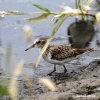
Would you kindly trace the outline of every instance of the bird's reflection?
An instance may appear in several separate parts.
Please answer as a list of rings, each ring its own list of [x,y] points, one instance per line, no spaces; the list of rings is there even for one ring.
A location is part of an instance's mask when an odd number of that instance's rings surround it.
[[[93,38],[93,37],[95,34],[94,23],[92,21],[88,21],[80,20],[79,21],[72,23],[68,28],[68,38],[69,36],[68,40],[69,38],[69,43],[72,44],[72,47],[80,48],[84,48],[88,46],[89,46],[90,42]]]

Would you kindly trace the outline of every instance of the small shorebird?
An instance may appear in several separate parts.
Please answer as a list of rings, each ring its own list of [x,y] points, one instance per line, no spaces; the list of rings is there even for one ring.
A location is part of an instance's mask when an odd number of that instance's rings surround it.
[[[54,72],[56,71],[56,65],[62,65],[64,67],[64,71],[66,74],[67,70],[65,66],[65,62],[66,63],[72,60],[72,58],[74,58],[79,55],[85,52],[93,50],[89,48],[82,48],[84,49],[80,48],[82,49],[78,48],[72,48],[71,46],[63,45],[49,45],[45,52],[44,53],[42,57],[43,57],[43,59],[52,64],[54,64],[54,69],[51,73],[47,74],[50,75]],[[39,38],[38,38],[33,42],[35,43],[24,51],[26,51],[32,48],[37,47],[41,49],[43,48],[47,40],[47,38],[41,37]]]

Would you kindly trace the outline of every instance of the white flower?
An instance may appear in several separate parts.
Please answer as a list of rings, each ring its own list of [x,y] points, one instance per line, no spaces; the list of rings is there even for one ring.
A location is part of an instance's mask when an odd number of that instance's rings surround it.
[[[62,11],[62,13],[67,14],[71,13],[74,14],[79,13],[81,11],[78,9],[73,9],[68,6],[61,6],[61,8],[65,11]]]

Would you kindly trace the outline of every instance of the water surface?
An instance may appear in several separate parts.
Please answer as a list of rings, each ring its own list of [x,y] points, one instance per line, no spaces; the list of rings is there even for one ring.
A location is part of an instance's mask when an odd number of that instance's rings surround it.
[[[38,55],[37,49],[32,50],[29,52],[25,52],[27,45],[24,32],[23,33],[23,28],[26,24],[27,25],[31,26],[33,31],[32,38],[33,42],[35,37],[40,35],[49,36],[52,31],[53,27],[54,27],[49,18],[48,20],[47,20],[40,23],[36,23],[34,24],[30,22],[28,22],[23,19],[28,18],[35,16],[37,15],[9,15],[11,16],[6,16],[0,20],[0,37],[2,45],[1,47],[4,48],[6,48],[8,44],[9,45],[12,47],[12,57],[11,70],[11,74],[15,68],[16,64],[22,60],[27,64],[34,63]],[[0,11],[7,10],[15,10],[27,12],[37,11],[41,11],[31,5],[33,4],[31,3],[39,4],[44,6],[47,7],[53,11],[59,11],[59,6],[64,5],[65,5],[69,6],[73,8],[75,7],[74,2],[76,0],[66,0],[68,1],[62,0],[55,0],[51,2],[50,0],[15,0],[0,0]],[[67,30],[68,26],[75,20],[72,18],[68,18],[66,22],[64,22],[64,23],[57,33],[55,37],[62,37],[66,38],[62,40],[62,44],[64,42],[68,43],[67,38]],[[6,65],[5,64],[5,55],[2,60],[2,66],[5,70]],[[55,42],[59,44],[59,41]],[[29,70],[27,73],[31,73]]]

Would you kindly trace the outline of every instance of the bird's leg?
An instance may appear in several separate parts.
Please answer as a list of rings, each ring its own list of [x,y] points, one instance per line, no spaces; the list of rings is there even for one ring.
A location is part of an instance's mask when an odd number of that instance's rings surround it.
[[[64,73],[68,72],[67,71],[67,70],[65,66],[66,65],[63,65],[64,69]]]
[[[56,65],[54,63],[54,70],[47,75],[50,75],[56,71]]]

